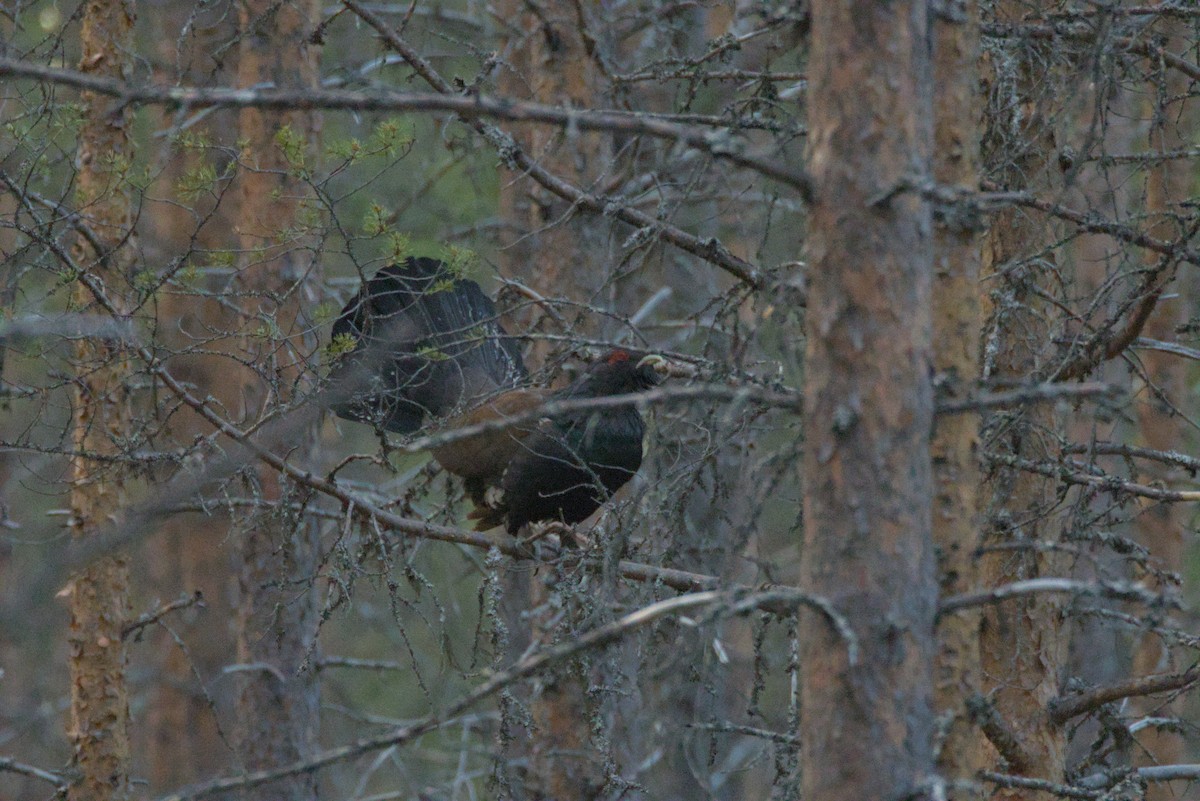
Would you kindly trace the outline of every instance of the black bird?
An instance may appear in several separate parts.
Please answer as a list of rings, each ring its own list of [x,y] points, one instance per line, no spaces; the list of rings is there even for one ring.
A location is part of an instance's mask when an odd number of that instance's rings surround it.
[[[380,270],[345,307],[333,328],[333,352],[340,353],[329,378],[337,400],[331,405],[338,416],[409,434],[438,419],[449,429],[526,414],[550,400],[593,398],[638,392],[658,384],[668,365],[661,356],[624,349],[610,350],[567,387],[558,391],[528,386],[528,375],[517,345],[500,324],[494,305],[475,282],[455,276],[444,262],[426,258],[411,258]],[[636,473],[642,461],[644,422],[633,404],[610,408],[572,411],[462,438],[433,449],[434,456],[445,469],[461,477],[476,509],[469,515],[480,531],[503,523],[513,535],[525,524],[543,521],[579,522],[589,516]]]

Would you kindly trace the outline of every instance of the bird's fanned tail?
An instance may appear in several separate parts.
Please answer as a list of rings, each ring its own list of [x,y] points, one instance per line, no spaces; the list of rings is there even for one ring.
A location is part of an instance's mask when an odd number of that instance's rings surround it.
[[[332,331],[334,348],[351,348],[339,355],[329,380],[346,384],[344,395],[331,406],[340,417],[373,424],[399,433],[418,431],[427,417],[442,417],[465,405],[471,405],[500,390],[516,386],[528,376],[516,342],[501,328],[495,306],[475,282],[455,276],[445,263],[430,258],[411,258],[380,270],[344,308]]]

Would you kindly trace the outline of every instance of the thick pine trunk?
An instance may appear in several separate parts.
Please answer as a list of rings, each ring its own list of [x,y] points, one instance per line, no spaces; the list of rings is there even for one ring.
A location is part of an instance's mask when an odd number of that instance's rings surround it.
[[[819,615],[801,616],[803,799],[812,800],[917,797],[933,771],[932,667],[935,655],[934,622],[937,594],[930,519],[933,490],[929,448],[932,415],[931,292],[932,241],[930,208],[916,187],[928,180],[933,114],[927,3],[830,0],[813,3],[812,52],[809,64],[809,168],[814,186],[807,250],[809,274],[804,436],[804,588],[829,599],[858,637],[857,662],[850,662],[850,646]]]

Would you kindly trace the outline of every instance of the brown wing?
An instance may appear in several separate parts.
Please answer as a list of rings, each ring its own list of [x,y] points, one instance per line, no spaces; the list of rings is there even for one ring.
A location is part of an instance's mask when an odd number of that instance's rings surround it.
[[[482,433],[449,443],[433,450],[434,457],[446,470],[464,479],[466,488],[476,507],[486,506],[484,495],[489,487],[498,486],[505,470],[519,449],[521,440],[537,427],[537,420],[529,420],[524,423]],[[450,430],[489,421],[504,419],[527,412],[540,406],[549,396],[549,392],[541,389],[516,389],[500,394],[449,422],[448,426]]]

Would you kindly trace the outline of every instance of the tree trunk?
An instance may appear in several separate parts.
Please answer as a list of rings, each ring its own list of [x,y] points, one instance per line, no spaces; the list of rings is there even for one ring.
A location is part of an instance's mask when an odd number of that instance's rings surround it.
[[[979,375],[981,315],[979,297],[980,221],[957,215],[951,207],[935,218],[933,305],[935,363],[939,384],[947,397],[963,397]],[[934,22],[935,141],[933,171],[938,184],[973,191],[979,183],[978,80],[980,6],[973,0],[961,5],[961,18],[939,17]],[[935,484],[932,530],[938,556],[941,591],[945,597],[977,589],[976,551],[978,547],[979,417],[973,413],[938,418],[932,443],[932,459]],[[935,681],[935,706],[939,719],[938,771],[943,778],[961,788],[969,787],[979,771],[989,764],[985,741],[969,717],[966,701],[980,691],[979,610],[965,610],[940,621]],[[950,793],[954,799],[982,798],[980,793],[958,788]]]
[[[244,478],[263,503],[243,530],[240,610],[238,614],[238,655],[243,671],[237,712],[241,725],[239,752],[247,769],[261,769],[301,759],[315,751],[319,716],[319,682],[312,660],[317,620],[316,587],[319,547],[317,526],[301,514],[284,511],[288,502],[298,498],[272,469],[249,470]],[[245,259],[239,269],[245,353],[256,369],[241,370],[243,425],[254,422],[268,404],[285,404],[312,379],[307,360],[317,353],[311,325],[300,316],[303,306],[316,301],[309,284],[316,278],[311,239],[304,234],[306,186],[297,176],[310,168],[318,117],[307,111],[271,111],[248,108],[239,113],[238,128],[242,143],[237,232]],[[265,0],[242,3],[238,86],[247,87],[269,83],[280,89],[304,89],[317,85],[317,54],[307,40],[318,18],[315,2],[282,5]],[[298,775],[253,789],[248,798],[317,798],[315,775]],[[311,454],[316,429],[310,424],[287,432],[287,442],[272,443],[303,463]]]
[[[1065,732],[1051,721],[1046,708],[1059,691],[1068,642],[1061,597],[1041,593],[1008,600],[983,608],[980,648],[985,693],[1008,737],[988,736],[997,745],[1010,773],[1061,782],[1065,757]],[[985,336],[990,357],[984,368],[985,379],[1024,381],[1053,378],[1047,363],[1056,311],[1041,289],[1054,280],[1054,253],[1040,249],[1052,236],[1044,219],[1016,207],[997,212],[985,240],[982,271],[990,291],[985,296]],[[993,587],[1035,577],[1068,575],[1061,552],[1037,546],[1057,539],[1058,523],[1050,518],[1056,499],[1054,481],[1009,467],[996,466],[985,484],[984,546],[996,546],[979,561],[982,584]],[[1002,84],[1018,92],[1016,102],[1006,97],[990,117],[984,151],[1000,168],[997,175],[1007,189],[1040,193],[1051,187],[1056,137],[1045,114],[1045,64],[1026,51],[1044,45],[1023,42],[1020,61],[1012,65],[991,64],[986,80],[994,84],[999,68],[1015,70]],[[986,421],[982,440],[988,452],[1040,461],[1054,459],[1045,431],[1055,427],[1049,406],[1041,405],[994,413]],[[1031,11],[1028,2],[998,3],[996,13],[998,22],[1015,22]],[[999,788],[994,799],[1034,799],[1042,793],[1022,788]]]
[[[234,647],[235,554],[229,546],[231,517],[216,509],[207,514],[177,513],[166,519],[155,536],[146,540],[144,558],[155,598],[168,598],[199,591],[205,600],[205,610],[171,618],[171,628],[183,647],[164,631],[156,635],[143,657],[154,662],[155,685],[149,689],[144,718],[134,732],[134,747],[152,789],[178,787],[215,775],[230,762],[230,744],[222,735],[220,714],[232,708],[232,682],[208,682],[230,663]],[[171,138],[164,138],[157,159],[162,166],[141,210],[143,256],[151,263],[167,264],[178,258],[203,265],[207,253],[237,250],[231,219],[237,213],[228,194],[218,198],[179,192],[180,180],[206,165],[223,172],[211,149],[181,146]],[[234,336],[218,336],[217,332],[235,332],[239,321],[219,296],[223,287],[211,278],[193,293],[177,286],[155,299],[159,320],[171,322],[156,329],[156,344],[170,353],[167,364],[172,375],[227,410],[241,406],[239,382],[229,380],[230,366],[242,343]],[[157,43],[158,85],[232,84],[233,57],[224,69],[210,59],[221,43],[236,35],[236,20],[214,10],[215,24],[197,24],[197,7],[189,0],[174,0],[160,5],[150,23]],[[163,450],[185,448],[212,432],[212,425],[186,405],[161,416]],[[235,111],[217,109],[187,129],[188,133],[232,149],[236,138]],[[167,131],[180,121],[174,109],[159,110],[156,123]],[[178,473],[162,471],[153,480],[165,483]]]
[[[802,798],[810,800],[917,797],[933,771],[932,665],[936,652],[933,627],[937,596],[930,519],[933,490],[929,448],[932,415],[931,364],[931,219],[928,204],[912,187],[928,180],[933,111],[926,2],[875,3],[867,0],[813,2],[812,51],[809,64],[809,168],[814,186],[807,250],[809,272],[804,433],[804,588],[829,600],[858,637],[856,660],[851,661],[851,645],[819,615],[801,617]]]
[[[98,560],[73,577],[69,583],[71,703],[70,739],[79,776],[68,792],[72,800],[104,801],[127,797],[129,788],[129,702],[125,676],[126,658],[122,630],[130,618],[128,561],[119,554]],[[72,251],[76,263],[87,272],[75,289],[74,301],[80,312],[106,316],[126,314],[134,249],[129,239],[132,225],[127,173],[132,161],[128,112],[113,114],[110,99],[84,92],[84,120],[78,142],[77,205],[82,218],[94,236],[95,245],[82,235]],[[73,403],[74,457],[71,462],[70,524],[74,537],[85,538],[116,521],[123,512],[125,469],[119,461],[93,460],[78,454],[120,455],[130,434],[129,382],[131,367],[125,345],[116,339],[76,339]],[[103,78],[123,79],[132,43],[133,5],[121,0],[88,0],[83,9],[80,70]]]
[[[598,713],[595,702],[588,698],[589,672],[584,662],[573,662],[547,674],[529,703],[533,726],[524,742],[514,742],[505,759],[530,761],[524,788],[507,779],[510,791],[530,797],[570,801],[596,798],[605,785],[604,761],[592,742],[591,721]],[[569,204],[525,177],[506,182],[501,192],[501,214],[517,226],[517,234],[507,237],[503,272],[526,283],[544,297],[557,298],[570,286],[582,301],[590,298],[605,283],[604,244],[595,224],[582,225]],[[507,68],[500,73],[499,91],[504,96],[579,108],[597,108],[598,73],[590,52],[595,43],[584,39],[582,13],[593,5],[551,1],[535,6],[515,0],[503,0],[500,15],[514,32],[504,49]],[[568,136],[556,129],[538,126],[517,133],[517,142],[551,172],[584,187],[602,173],[611,158],[606,134],[579,131]],[[569,616],[561,619],[551,597],[556,591],[553,576],[516,571],[508,583],[506,594],[527,600],[524,620],[508,620],[509,631],[516,632],[527,626],[534,641],[545,646],[570,635],[577,622]],[[549,341],[533,344],[528,361],[537,367],[545,364],[552,351]],[[571,329],[554,333],[578,333],[588,330],[580,311],[567,313]],[[533,331],[545,331],[552,319],[539,308],[528,322]]]
[[[1180,403],[1193,396],[1188,391],[1188,365],[1184,358],[1148,349],[1137,356],[1149,381],[1137,407],[1138,445],[1156,450],[1176,451],[1188,440],[1194,403],[1178,409]],[[1145,96],[1153,100],[1148,110],[1151,121],[1148,151],[1166,152],[1186,147],[1192,136],[1196,116],[1187,95],[1188,78],[1176,70],[1161,76],[1162,86],[1149,88]],[[1178,237],[1178,203],[1188,200],[1196,172],[1166,159],[1150,165],[1144,206],[1153,223],[1147,231],[1151,236],[1168,239]],[[1183,574],[1185,510],[1175,504],[1160,504],[1136,516],[1137,540],[1148,549],[1156,568],[1177,576]],[[1178,296],[1160,299],[1143,330],[1143,336],[1166,342],[1176,337],[1176,326],[1187,321],[1195,297],[1185,282],[1177,282]],[[1133,755],[1133,765],[1176,764],[1185,760],[1182,733],[1151,727],[1137,736],[1138,747]],[[1137,644],[1132,663],[1132,676],[1175,671],[1187,666],[1176,664],[1166,642],[1155,632],[1144,632]],[[1144,696],[1129,699],[1130,715],[1166,717],[1182,713],[1182,703]],[[1180,19],[1163,20],[1173,33],[1167,45],[1174,52],[1186,52],[1189,40]],[[1147,789],[1147,801],[1168,801],[1178,796],[1168,784],[1151,784]],[[1168,478],[1160,472],[1143,476],[1140,480],[1153,484]],[[1156,268],[1160,255],[1146,252],[1149,268]]]

